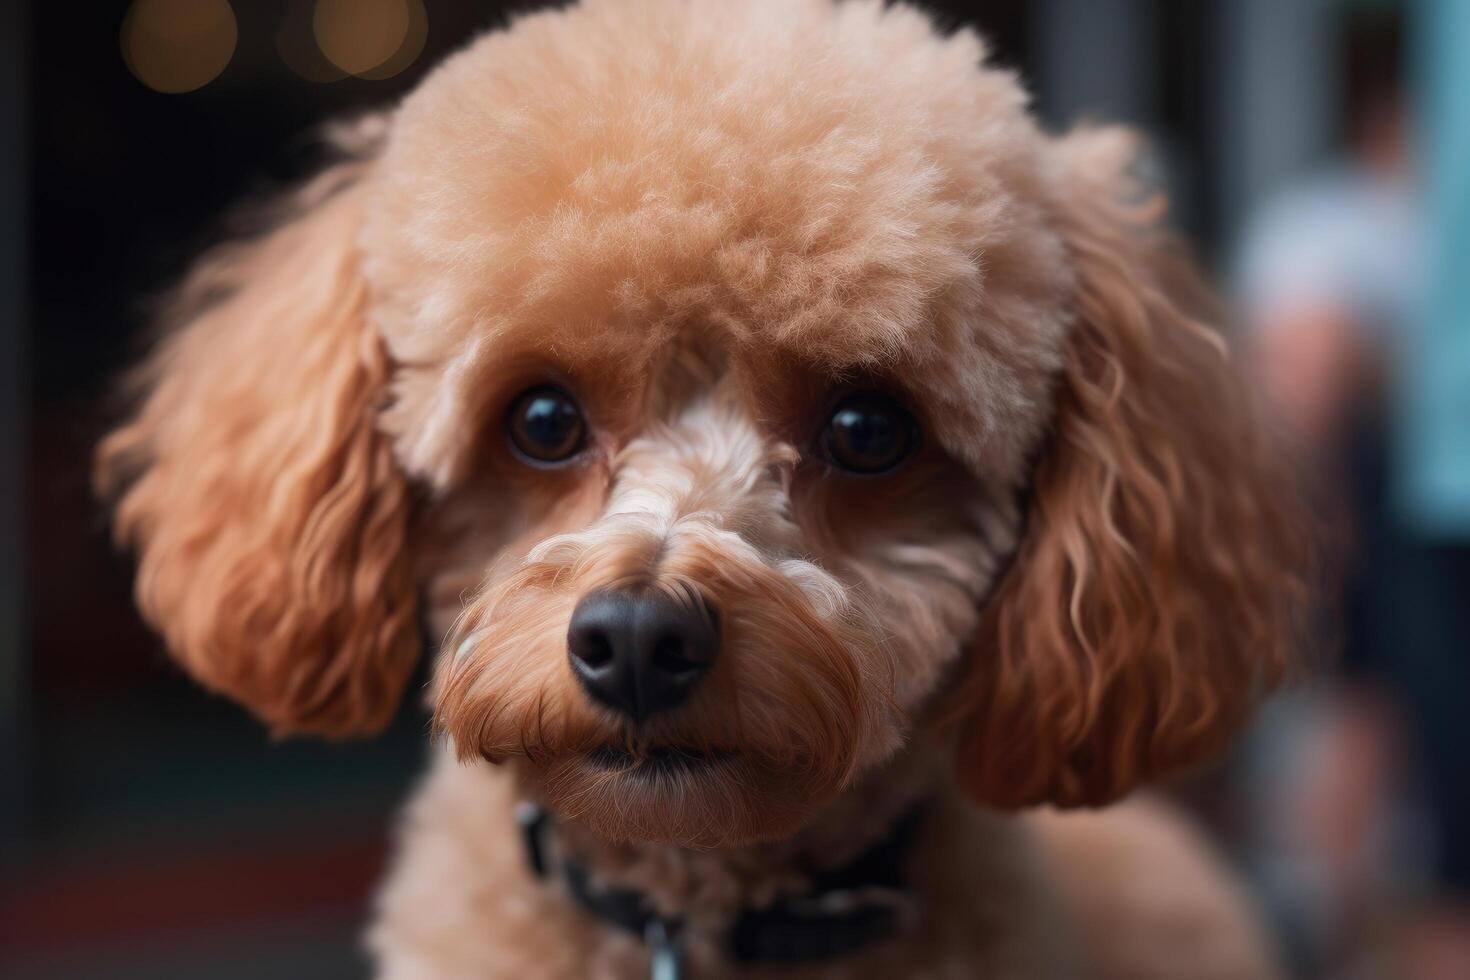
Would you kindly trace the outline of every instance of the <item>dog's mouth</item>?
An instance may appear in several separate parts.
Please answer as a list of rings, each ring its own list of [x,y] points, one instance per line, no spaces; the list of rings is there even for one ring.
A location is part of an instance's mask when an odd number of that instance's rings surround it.
[[[737,755],[736,751],[723,749],[699,749],[676,746],[659,746],[636,752],[618,745],[604,745],[586,754],[585,761],[588,767],[597,771],[615,773],[650,779],[660,777],[683,777],[707,774],[733,761]]]
[[[646,741],[631,736],[586,744],[580,752],[563,756],[550,771],[531,773],[545,777],[541,785],[547,804],[554,810],[584,823],[593,833],[608,840],[662,842],[697,848],[721,847],[791,834],[810,811],[809,783],[765,764],[759,747],[742,745]]]

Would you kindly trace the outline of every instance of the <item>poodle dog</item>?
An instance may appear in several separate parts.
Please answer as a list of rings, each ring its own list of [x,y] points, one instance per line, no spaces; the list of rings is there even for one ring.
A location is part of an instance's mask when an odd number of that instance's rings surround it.
[[[1098,806],[1215,754],[1286,668],[1298,567],[1281,472],[1207,317],[1212,309],[1132,175],[1133,141],[1114,128],[1042,133],[1013,74],[991,66],[972,32],[939,33],[920,11],[875,0],[591,0],[521,18],[446,60],[402,104],[350,127],[341,160],[301,191],[274,230],[206,256],[183,285],[165,341],[141,374],[137,412],[99,448],[99,482],[115,501],[119,539],[139,552],[138,604],[191,676],[252,709],[276,734],[366,735],[388,722],[431,635],[432,769],[410,806],[369,937],[382,978],[722,976],[1239,978],[1275,975],[1260,929],[1207,847],[1162,804],[1135,800],[1097,813],[1024,812]]]

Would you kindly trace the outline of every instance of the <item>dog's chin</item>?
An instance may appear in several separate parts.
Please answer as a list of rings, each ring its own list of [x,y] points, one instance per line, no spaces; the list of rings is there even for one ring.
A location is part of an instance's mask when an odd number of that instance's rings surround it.
[[[661,747],[634,754],[621,747],[606,745],[540,765],[527,764],[523,769],[558,816],[583,823],[593,834],[610,841],[666,843],[699,848],[722,847],[787,837],[831,794],[815,790],[810,779],[762,765],[756,756],[733,749],[696,749]]]

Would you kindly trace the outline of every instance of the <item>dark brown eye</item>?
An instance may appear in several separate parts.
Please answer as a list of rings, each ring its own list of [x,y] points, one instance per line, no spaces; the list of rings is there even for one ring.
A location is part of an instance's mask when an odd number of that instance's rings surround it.
[[[517,397],[508,411],[506,424],[511,443],[522,456],[533,463],[548,464],[564,462],[579,453],[585,442],[586,426],[581,410],[573,398],[563,390],[550,385],[531,388]]]
[[[819,437],[819,447],[823,455],[836,466],[850,472],[865,474],[879,473],[894,468],[910,454],[917,441],[917,427],[911,415],[893,400],[875,392],[850,396],[838,404]]]

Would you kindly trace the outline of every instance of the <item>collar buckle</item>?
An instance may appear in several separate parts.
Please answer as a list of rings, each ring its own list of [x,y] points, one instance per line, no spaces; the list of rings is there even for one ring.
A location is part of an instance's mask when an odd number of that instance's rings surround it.
[[[645,927],[643,939],[650,952],[650,980],[684,980],[685,976],[682,948],[682,932],[679,922],[659,916],[651,916]]]

